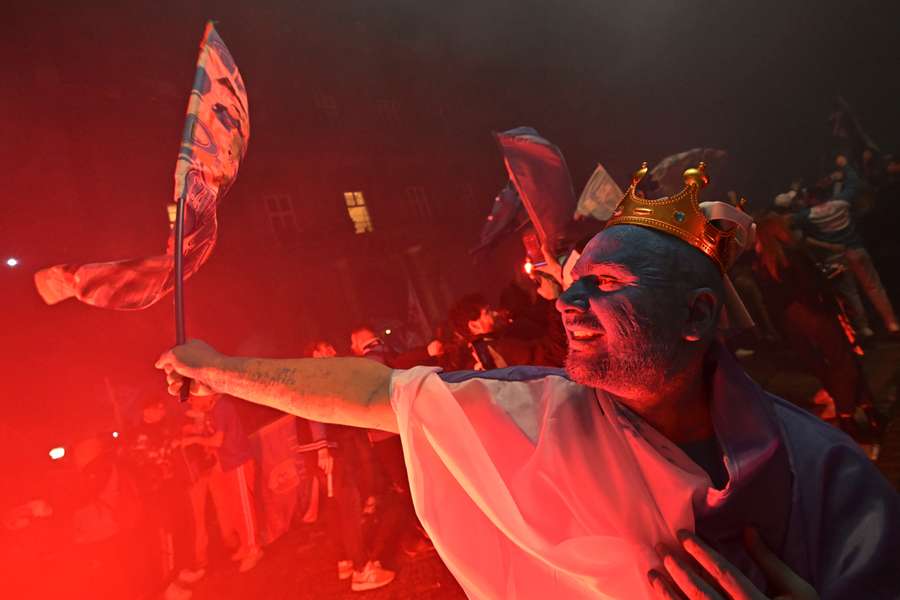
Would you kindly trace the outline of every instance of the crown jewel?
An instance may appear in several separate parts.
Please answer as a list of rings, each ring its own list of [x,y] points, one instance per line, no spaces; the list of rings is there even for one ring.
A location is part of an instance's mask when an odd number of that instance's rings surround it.
[[[735,229],[724,230],[715,226],[701,210],[699,199],[700,190],[710,182],[705,170],[705,165],[702,161],[697,167],[684,170],[683,177],[686,186],[678,194],[657,199],[646,199],[636,195],[636,188],[649,171],[646,162],[633,175],[631,184],[606,226],[633,225],[655,229],[677,237],[698,249],[712,259],[724,273],[740,251],[735,246]]]

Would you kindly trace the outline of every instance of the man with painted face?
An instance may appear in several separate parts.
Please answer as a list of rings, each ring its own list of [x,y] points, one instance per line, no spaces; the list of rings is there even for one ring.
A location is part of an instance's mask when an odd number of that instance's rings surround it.
[[[722,274],[748,237],[747,223],[716,206],[700,208],[699,191],[707,181],[702,167],[685,172],[686,189],[672,197],[647,201],[634,192],[646,169],[639,171],[608,226],[589,243],[573,271],[575,281],[557,302],[570,339],[566,371],[525,366],[486,372],[441,373],[427,366],[399,372],[362,359],[276,360],[227,357],[197,340],[164,353],[156,366],[166,370],[170,393],[177,393],[185,376],[193,380],[197,393],[220,391],[312,419],[400,433],[416,509],[438,552],[471,598],[759,598],[895,598],[900,596],[900,509],[896,493],[847,436],[759,388],[715,339],[723,303],[734,319],[733,290]]]

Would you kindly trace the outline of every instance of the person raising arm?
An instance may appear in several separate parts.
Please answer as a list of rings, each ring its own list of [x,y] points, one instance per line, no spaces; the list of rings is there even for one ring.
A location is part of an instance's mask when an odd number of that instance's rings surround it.
[[[225,356],[204,342],[192,340],[162,354],[155,366],[166,371],[169,394],[177,395],[185,379],[191,379],[191,393],[199,395],[223,393],[315,421],[398,432],[397,420],[389,400],[391,369],[374,361],[361,358],[293,359],[263,359]]]

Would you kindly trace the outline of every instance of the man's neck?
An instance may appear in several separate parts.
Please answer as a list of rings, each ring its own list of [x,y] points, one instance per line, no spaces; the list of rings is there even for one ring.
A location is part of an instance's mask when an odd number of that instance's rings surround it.
[[[704,367],[704,361],[700,360],[692,367],[681,372],[677,377],[669,378],[666,385],[658,390],[648,391],[645,395],[620,400],[666,437],[674,443],[681,444],[710,438],[714,433],[711,416],[707,377]]]

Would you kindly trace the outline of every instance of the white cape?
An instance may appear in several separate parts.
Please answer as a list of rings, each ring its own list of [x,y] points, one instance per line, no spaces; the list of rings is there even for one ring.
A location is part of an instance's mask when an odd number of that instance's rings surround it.
[[[443,560],[471,599],[550,599],[609,598],[636,600],[652,598],[646,572],[660,563],[653,548],[659,541],[675,548],[677,530],[694,528],[692,497],[707,494],[710,478],[667,439],[605,396],[565,378],[560,371],[523,367],[478,374],[450,374],[445,382],[433,368],[421,367],[394,373],[391,385],[391,403],[397,415],[415,509]]]

